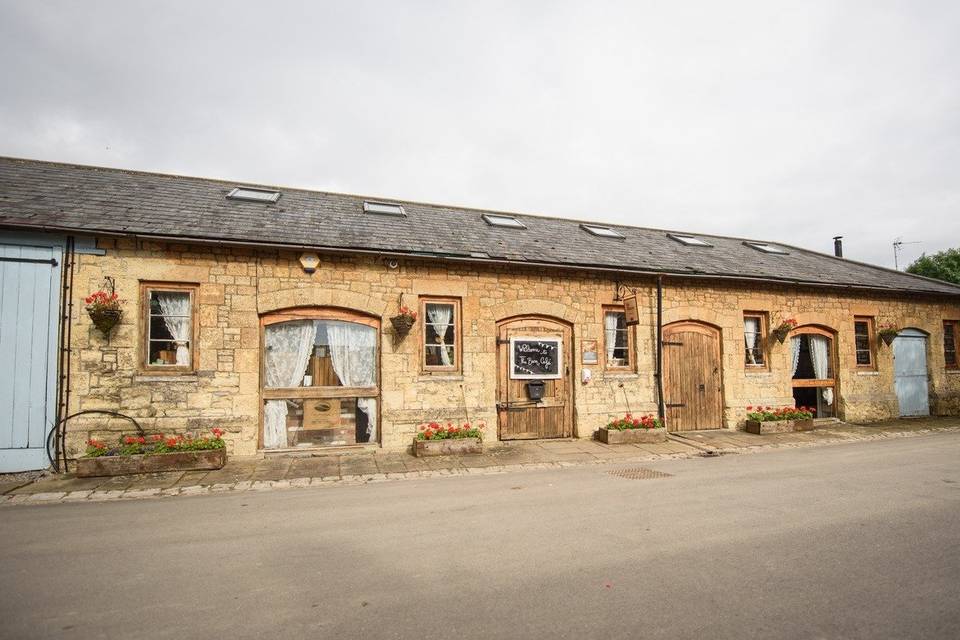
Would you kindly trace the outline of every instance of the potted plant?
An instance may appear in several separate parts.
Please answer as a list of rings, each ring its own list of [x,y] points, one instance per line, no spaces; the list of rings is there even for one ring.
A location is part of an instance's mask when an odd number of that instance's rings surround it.
[[[482,453],[482,433],[485,428],[485,424],[481,422],[476,425],[466,422],[458,426],[448,421],[445,426],[437,421],[419,425],[413,444],[413,452],[417,457]]]
[[[109,476],[169,471],[210,470],[222,468],[226,461],[226,451],[223,437],[224,431],[214,427],[211,437],[194,437],[187,435],[166,437],[162,434],[127,436],[122,436],[116,445],[111,446],[101,440],[93,439],[88,440],[85,455],[77,460],[76,475],[81,477]]]
[[[402,339],[407,335],[413,326],[416,320],[418,314],[405,306],[401,306],[398,314],[390,318],[391,323],[397,336]]]
[[[85,298],[86,309],[94,325],[106,336],[120,322],[123,313],[120,306],[121,302],[116,293],[99,290]]]
[[[784,407],[778,408],[759,406],[747,406],[747,415],[746,430],[751,433],[760,434],[811,430],[815,427],[813,421],[814,409],[807,407]]]
[[[770,333],[782,344],[790,332],[797,327],[798,323],[794,318],[787,318]]]
[[[881,326],[877,332],[878,337],[882,340],[882,342],[889,347],[900,332],[900,328],[892,324]]]
[[[611,444],[654,443],[666,442],[666,430],[661,421],[658,417],[647,415],[640,417],[635,417],[628,413],[622,417],[611,421],[604,427],[598,430],[598,438],[602,443]]]

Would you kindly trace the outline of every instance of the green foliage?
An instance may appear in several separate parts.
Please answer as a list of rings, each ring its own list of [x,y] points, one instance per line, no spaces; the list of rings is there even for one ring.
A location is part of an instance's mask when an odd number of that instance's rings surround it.
[[[814,414],[813,408],[805,407],[786,407],[778,408],[758,406],[747,406],[748,413],[746,419],[758,422],[766,422],[788,420],[799,420],[812,419]]]
[[[193,451],[212,450],[225,448],[225,441],[221,438],[225,431],[215,427],[212,431],[213,437],[201,437],[195,438],[191,435],[182,435],[166,437],[162,434],[155,434],[148,436],[121,436],[116,446],[111,447],[101,441],[93,439],[87,441],[86,457],[145,455],[159,454],[186,451]]]
[[[623,417],[612,421],[607,424],[607,429],[622,431],[630,429],[650,429],[662,427],[662,423],[658,417],[647,415],[640,417],[635,417],[628,413]]]
[[[482,422],[475,426],[467,423],[457,426],[449,421],[445,426],[437,422],[431,422],[419,426],[416,436],[417,440],[433,440],[452,439],[475,438],[482,439],[483,431],[486,425]]]
[[[931,256],[923,255],[907,267],[906,271],[909,273],[937,279],[953,283],[960,284],[960,249],[954,248],[939,252]]]

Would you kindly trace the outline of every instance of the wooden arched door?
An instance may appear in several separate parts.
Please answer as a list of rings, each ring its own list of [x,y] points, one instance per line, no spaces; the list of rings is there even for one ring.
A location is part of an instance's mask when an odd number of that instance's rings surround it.
[[[497,336],[499,373],[497,393],[498,431],[501,440],[571,437],[573,433],[573,386],[570,379],[572,364],[572,331],[569,325],[547,318],[532,316],[509,319],[499,323]]]
[[[720,332],[713,327],[695,322],[677,322],[663,328],[663,374],[666,426],[669,431],[683,431],[722,428],[722,388]]]

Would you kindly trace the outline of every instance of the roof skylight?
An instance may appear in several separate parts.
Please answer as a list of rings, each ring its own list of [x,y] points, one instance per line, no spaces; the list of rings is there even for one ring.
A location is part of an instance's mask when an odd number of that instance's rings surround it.
[[[587,224],[580,224],[581,228],[593,235],[603,237],[621,239],[625,239],[624,235],[618,231],[612,228],[604,226]]]
[[[712,247],[713,245],[695,236],[682,234],[676,234],[668,233],[667,236],[672,239],[685,245],[689,246]]]
[[[225,196],[230,199],[242,200],[258,202],[275,203],[281,195],[279,191],[249,187],[236,187]]]
[[[486,223],[492,226],[511,228],[525,229],[527,227],[521,221],[514,217],[505,215],[489,214],[482,214],[482,217]]]
[[[744,242],[745,245],[765,253],[771,254],[788,255],[789,252],[778,246],[766,243],[754,242]]]
[[[378,202],[364,201],[363,205],[363,209],[365,213],[399,216],[406,216],[405,212],[402,206],[397,204]]]

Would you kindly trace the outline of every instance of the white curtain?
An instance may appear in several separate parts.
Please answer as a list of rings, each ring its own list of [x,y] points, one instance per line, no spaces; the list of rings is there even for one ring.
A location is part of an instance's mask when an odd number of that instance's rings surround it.
[[[754,350],[756,346],[758,335],[760,331],[760,320],[757,318],[744,318],[744,333],[747,352],[747,359],[750,364],[756,364],[756,360]]]
[[[791,377],[795,376],[798,368],[801,345],[801,336],[796,336],[791,338],[792,362],[792,372]]]
[[[829,339],[823,336],[813,335],[808,335],[811,359],[815,374],[818,379],[826,379],[829,375]],[[833,390],[829,388],[822,388],[822,395],[824,402],[830,406],[833,402]]]
[[[616,344],[618,320],[619,314],[615,313],[607,313],[604,317],[605,344],[607,361],[611,361],[614,357]]]
[[[191,323],[190,294],[183,292],[157,292],[156,295],[166,327],[172,336],[176,347],[176,365],[181,366],[190,365],[190,353],[188,345],[190,338]]]
[[[429,321],[433,326],[440,339],[439,345],[441,354],[441,361],[444,366],[451,366],[453,363],[447,347],[445,343],[445,338],[448,328],[452,321],[453,305],[431,304],[427,304],[427,312]]]
[[[335,321],[325,323],[326,335],[330,350],[332,366],[342,385],[350,387],[373,387],[376,383],[376,346],[377,332],[373,328],[357,323]],[[367,415],[369,443],[376,440],[376,400],[372,398],[358,398],[356,407]]]
[[[312,352],[316,335],[315,321],[310,320],[300,320],[280,323],[267,326],[264,333],[264,339],[266,352],[265,363],[265,386],[269,388],[286,388],[300,386]],[[264,409],[264,448],[285,447],[287,443],[286,430],[287,400],[267,400]]]

